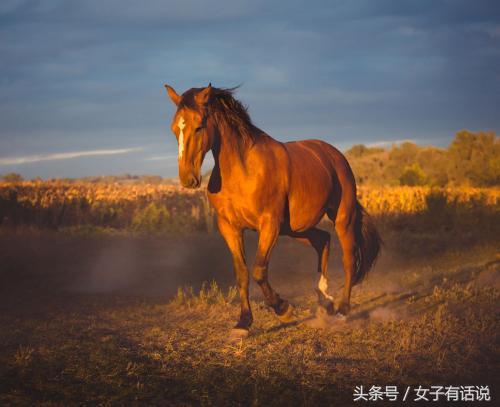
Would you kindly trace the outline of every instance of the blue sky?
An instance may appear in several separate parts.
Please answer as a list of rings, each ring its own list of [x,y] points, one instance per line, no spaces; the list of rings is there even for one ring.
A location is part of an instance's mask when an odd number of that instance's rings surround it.
[[[255,124],[279,140],[323,138],[343,150],[357,143],[386,145],[398,140],[413,140],[421,144],[447,145],[459,129],[500,131],[500,2],[493,0],[337,1],[185,0],[175,1],[89,0],[1,0],[0,9],[0,173],[15,171],[26,177],[71,177],[126,173],[177,176],[176,141],[168,127],[174,111],[162,85],[167,82],[179,92],[209,84],[222,87],[243,84],[237,96],[247,105]]]

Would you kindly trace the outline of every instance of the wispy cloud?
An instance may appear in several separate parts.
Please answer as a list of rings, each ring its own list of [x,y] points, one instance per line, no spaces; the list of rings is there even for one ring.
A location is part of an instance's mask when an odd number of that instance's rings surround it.
[[[145,159],[145,160],[150,161],[169,160],[177,158],[177,155],[171,154],[173,155],[168,155],[154,156],[146,158]]]
[[[14,165],[30,163],[44,161],[61,160],[81,157],[90,156],[110,155],[125,154],[136,151],[142,150],[142,148],[126,148],[124,149],[105,149],[95,150],[79,151],[59,153],[22,156],[14,157],[4,157],[0,158],[0,165]]]

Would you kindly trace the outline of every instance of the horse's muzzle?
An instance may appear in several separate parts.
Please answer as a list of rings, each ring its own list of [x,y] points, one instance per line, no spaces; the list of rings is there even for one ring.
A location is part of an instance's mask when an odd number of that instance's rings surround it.
[[[186,188],[194,189],[200,187],[201,183],[201,177],[197,177],[194,175],[190,175],[181,180],[182,185]]]

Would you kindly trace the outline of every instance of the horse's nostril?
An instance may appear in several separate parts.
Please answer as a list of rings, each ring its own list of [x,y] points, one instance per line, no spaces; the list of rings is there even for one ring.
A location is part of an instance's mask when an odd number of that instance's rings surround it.
[[[201,184],[201,177],[197,177],[196,175],[192,174],[187,174],[183,177],[181,177],[182,185],[186,188],[198,188]]]
[[[188,188],[192,188],[196,186],[197,182],[196,178],[194,176],[190,176],[184,183],[184,186]]]

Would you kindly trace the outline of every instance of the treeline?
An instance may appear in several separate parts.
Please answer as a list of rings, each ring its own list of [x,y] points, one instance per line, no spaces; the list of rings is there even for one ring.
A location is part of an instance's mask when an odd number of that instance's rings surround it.
[[[496,186],[500,185],[500,141],[494,132],[481,132],[475,133],[465,130],[457,133],[449,147],[445,149],[434,147],[422,147],[410,142],[405,142],[400,145],[394,145],[389,149],[356,145],[347,151],[346,155],[352,167],[359,185],[400,185],[417,186],[421,185],[436,186],[454,186],[458,185],[482,187]]]

